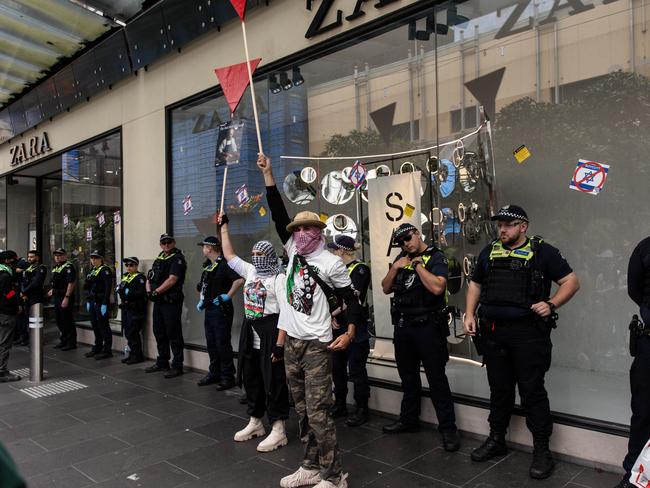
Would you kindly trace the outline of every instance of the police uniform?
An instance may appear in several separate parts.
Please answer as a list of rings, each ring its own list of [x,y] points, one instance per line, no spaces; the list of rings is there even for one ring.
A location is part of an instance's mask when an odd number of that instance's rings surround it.
[[[141,333],[146,317],[147,308],[146,291],[146,278],[144,274],[138,271],[123,274],[117,289],[121,302],[120,307],[122,311],[122,323],[129,350],[129,356],[123,359],[122,362],[128,364],[135,364],[144,361]],[[137,266],[139,263],[138,257],[128,257],[123,259],[124,263],[131,262]]]
[[[357,408],[357,413],[354,417],[350,417],[346,423],[351,426],[357,426],[363,424],[367,420],[370,389],[366,365],[370,348],[368,326],[369,311],[367,301],[367,295],[371,277],[370,269],[366,263],[358,260],[354,260],[346,265],[353,287],[359,294],[359,299],[362,306],[362,315],[355,325],[355,335],[353,340],[346,350],[332,353],[332,372],[334,384],[335,407],[333,413],[335,417],[347,413],[346,401],[348,390],[348,380],[354,384],[354,397]],[[332,249],[344,249],[353,252],[355,243],[350,236],[337,236],[334,242],[327,245]],[[347,332],[348,321],[344,311],[340,316],[336,316],[339,327],[333,331],[334,339]]]
[[[163,251],[157,256],[148,275],[152,292],[148,297],[154,302],[153,311],[153,330],[156,341],[158,354],[155,368],[147,368],[150,372],[169,369],[170,351],[173,356],[171,366],[176,371],[182,372],[184,357],[183,353],[184,343],[182,329],[182,310],[184,298],[183,287],[187,267],[184,255],[178,248],[172,248],[167,256]],[[178,279],[174,285],[161,294],[153,294],[155,290],[165,282],[170,275],[176,275]],[[162,234],[161,240],[174,238],[166,234]]]
[[[100,358],[112,355],[112,331],[109,324],[110,312],[110,299],[113,287],[113,274],[110,267],[103,263],[92,269],[85,279],[84,289],[87,293],[87,311],[89,312],[95,338],[94,346],[86,356]],[[96,252],[92,252],[91,257],[103,258]]]
[[[28,265],[22,273],[20,284],[20,290],[22,298],[22,304],[24,308],[22,314],[24,321],[24,330],[19,330],[20,339],[23,346],[29,344],[29,334],[27,325],[30,307],[37,303],[43,303],[44,299],[44,286],[47,273],[47,269],[44,264],[38,263],[39,264]]]
[[[627,453],[622,464],[626,474],[619,487],[634,486],[630,484],[625,484],[637,458],[650,437],[650,374],[650,335],[650,237],[642,240],[633,251],[628,264],[628,293],[630,297],[640,308],[640,315],[644,325],[642,330],[636,339],[636,349],[634,359],[630,371],[631,402],[632,416],[630,422],[630,430]]]
[[[219,389],[235,386],[235,370],[231,340],[231,336],[234,308],[231,300],[223,300],[218,298],[229,291],[234,281],[242,278],[232,270],[223,256],[219,256],[214,262],[206,261],[202,271],[201,278],[196,288],[200,295],[200,299],[203,304],[200,308],[205,309],[204,324],[206,341],[210,362],[206,383],[213,382],[219,382]],[[197,245],[206,245],[219,246],[219,241],[215,237],[210,236]],[[217,304],[213,303],[217,299]]]
[[[452,397],[445,369],[449,357],[446,338],[449,334],[446,316],[443,311],[446,306],[446,292],[440,295],[435,295],[426,289],[413,265],[409,264],[397,272],[392,288],[394,295],[391,306],[391,316],[394,327],[394,339],[395,355],[398,371],[402,382],[403,396],[400,413],[400,424],[384,427],[384,431],[390,433],[417,429],[419,424],[421,397],[420,363],[423,365],[429,385],[430,396],[437,415],[439,429],[447,446],[447,435],[450,439],[449,450],[458,450],[457,439],[451,440],[457,431]],[[441,251],[432,245],[419,254],[410,258],[420,257],[425,269],[436,276],[447,278],[448,272],[447,259]],[[416,230],[413,226],[403,224],[400,228]],[[404,256],[402,251],[395,261]]]
[[[74,294],[68,296],[68,305],[64,309],[61,304],[66,295],[68,285],[72,283],[76,283],[77,275],[75,268],[68,260],[57,265],[52,268],[51,284],[53,303],[54,303],[56,324],[60,332],[60,343],[54,347],[67,348],[75,348],[77,336],[73,314]],[[66,253],[64,249],[60,248],[53,253],[61,255]]]
[[[478,258],[471,280],[481,286],[478,313],[483,352],[491,394],[489,421],[491,434],[489,439],[497,439],[499,447],[485,445],[472,452],[472,458],[477,461],[489,459],[492,453],[500,450],[499,455],[505,452],[505,437],[515,400],[515,385],[518,389],[522,406],[526,413],[526,423],[533,436],[536,460],[542,460],[540,473],[531,466],[531,477],[538,478],[549,476],[553,465],[548,446],[548,440],[552,432],[552,423],[548,395],[544,385],[544,376],[550,367],[552,346],[550,335],[554,322],[552,318],[543,319],[531,310],[531,305],[549,299],[552,281],[558,281],[572,273],[571,267],[557,249],[536,236],[527,239],[520,247],[513,249],[504,246],[500,240],[495,240],[483,249]],[[505,221],[520,220],[529,222],[525,212],[515,205],[502,208],[492,219]]]

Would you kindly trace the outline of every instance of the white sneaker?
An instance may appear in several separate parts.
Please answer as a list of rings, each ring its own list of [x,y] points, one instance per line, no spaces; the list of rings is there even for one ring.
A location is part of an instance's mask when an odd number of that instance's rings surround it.
[[[348,488],[348,485],[346,479],[348,477],[348,473],[343,473],[340,480],[338,484],[335,484],[327,480],[322,480],[316,485],[312,488]]]
[[[247,426],[243,429],[237,432],[234,436],[234,440],[237,442],[241,442],[249,440],[256,437],[260,437],[265,435],[265,431],[264,427],[260,418],[251,417]]]
[[[319,470],[308,470],[300,467],[297,471],[290,475],[283,477],[280,481],[280,486],[283,488],[295,488],[308,485],[314,485],[317,483],[321,482],[320,474]]]
[[[258,444],[257,449],[258,452],[270,452],[288,444],[288,440],[285,431],[285,425],[283,420],[276,420],[273,424],[272,430],[268,437]]]

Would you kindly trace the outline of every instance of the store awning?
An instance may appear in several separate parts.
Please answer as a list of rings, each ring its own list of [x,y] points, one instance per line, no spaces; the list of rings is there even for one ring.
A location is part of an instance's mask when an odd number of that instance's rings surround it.
[[[139,12],[141,7],[142,0],[0,0],[0,106],[5,105],[10,98],[19,94],[27,87],[34,84],[41,79],[61,60],[72,56],[106,32]]]

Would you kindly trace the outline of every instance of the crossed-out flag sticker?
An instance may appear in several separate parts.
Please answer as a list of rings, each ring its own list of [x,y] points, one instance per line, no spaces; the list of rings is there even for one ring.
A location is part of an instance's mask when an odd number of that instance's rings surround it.
[[[580,159],[574,171],[570,184],[570,189],[593,195],[597,195],[602,191],[609,169],[609,165],[587,160]]]

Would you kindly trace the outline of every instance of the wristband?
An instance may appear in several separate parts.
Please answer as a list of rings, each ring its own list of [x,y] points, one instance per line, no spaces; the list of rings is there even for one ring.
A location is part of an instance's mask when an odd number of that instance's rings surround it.
[[[552,313],[556,311],[557,307],[555,304],[549,301],[544,302],[548,304],[550,308]]]
[[[71,298],[71,296],[65,295],[65,298],[69,298],[67,299]]]

